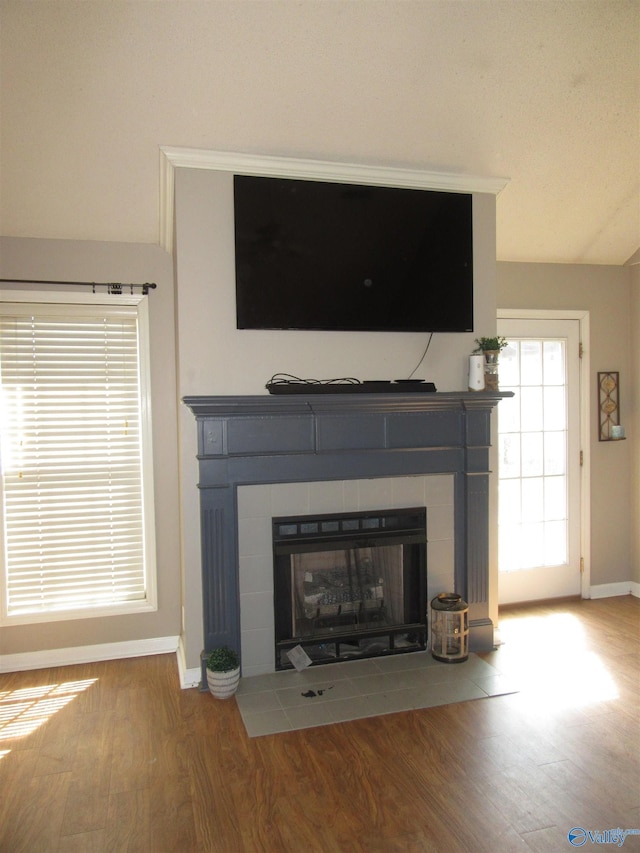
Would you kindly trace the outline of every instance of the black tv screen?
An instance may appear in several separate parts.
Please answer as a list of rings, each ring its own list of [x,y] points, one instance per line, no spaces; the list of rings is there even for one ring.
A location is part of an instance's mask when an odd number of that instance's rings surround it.
[[[234,175],[237,329],[287,329],[349,331],[465,332],[473,331],[473,273],[472,198],[471,194],[315,181]]]

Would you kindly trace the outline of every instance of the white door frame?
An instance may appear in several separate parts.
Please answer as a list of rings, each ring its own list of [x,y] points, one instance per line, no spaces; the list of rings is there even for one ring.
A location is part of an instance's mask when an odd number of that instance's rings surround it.
[[[590,423],[590,347],[590,321],[589,312],[584,310],[542,309],[508,309],[498,308],[497,319],[527,319],[532,320],[543,319],[562,319],[577,320],[579,324],[579,335],[581,348],[579,401],[580,411],[580,446],[582,457],[580,491],[580,542],[581,574],[581,598],[590,598]]]

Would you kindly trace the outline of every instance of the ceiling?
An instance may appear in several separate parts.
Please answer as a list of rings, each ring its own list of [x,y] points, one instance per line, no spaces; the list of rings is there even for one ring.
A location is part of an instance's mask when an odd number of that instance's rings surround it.
[[[497,251],[499,260],[625,265],[640,247],[640,3],[636,0],[365,0],[166,0],[162,2],[1,0],[0,229],[7,236],[155,243],[159,242],[160,146],[175,146],[505,178],[509,181],[497,199]]]

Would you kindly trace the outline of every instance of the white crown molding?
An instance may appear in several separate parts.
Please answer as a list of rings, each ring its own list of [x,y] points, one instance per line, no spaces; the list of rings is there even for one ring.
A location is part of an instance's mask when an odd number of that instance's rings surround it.
[[[507,178],[474,176],[460,174],[381,166],[247,154],[200,149],[160,146],[160,244],[168,253],[173,250],[174,174],[176,168],[185,168],[224,171],[242,174],[381,185],[458,192],[471,192],[498,195],[508,183]]]

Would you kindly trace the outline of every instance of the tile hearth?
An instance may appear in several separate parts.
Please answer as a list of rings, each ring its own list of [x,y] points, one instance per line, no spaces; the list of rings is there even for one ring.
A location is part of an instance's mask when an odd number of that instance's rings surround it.
[[[254,737],[405,711],[517,692],[517,687],[494,667],[473,654],[463,663],[448,664],[435,661],[428,651],[409,654],[360,660],[309,668],[301,672],[289,671],[266,674],[242,679],[236,698],[248,735]]]

